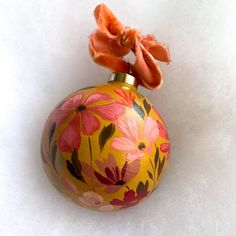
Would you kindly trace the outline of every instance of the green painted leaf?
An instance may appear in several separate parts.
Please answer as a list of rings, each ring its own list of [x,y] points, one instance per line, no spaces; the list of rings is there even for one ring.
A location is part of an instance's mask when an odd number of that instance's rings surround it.
[[[49,143],[49,147],[51,144],[52,138],[54,134],[56,128],[56,124],[54,121],[54,124],[53,122],[49,128],[48,135]]]
[[[67,159],[66,164],[68,169],[72,176],[76,178],[82,182],[86,183],[85,182],[85,181],[83,177],[80,173],[76,173],[78,172],[76,171],[74,165],[68,160]]]
[[[145,188],[144,183],[140,181],[136,189],[137,194],[138,193],[142,192]]]
[[[57,161],[58,164],[58,168],[59,166],[61,170],[64,170],[65,166],[64,159],[61,153],[59,152],[57,157],[58,159],[58,163]]]
[[[50,159],[53,166],[56,171],[55,165],[57,150],[57,145],[58,144],[54,143],[53,144],[50,151]]]
[[[104,127],[101,132],[99,136],[99,142],[100,150],[102,150],[108,140],[111,138],[115,131],[115,125],[113,123],[109,124],[110,125]]]
[[[87,90],[97,88],[94,86],[86,86],[88,87],[84,87],[78,90],[79,91],[83,90]]]
[[[157,146],[154,159],[155,168],[156,170],[158,162],[159,156],[159,150]]]
[[[158,172],[158,176],[160,176],[162,172],[165,162],[165,156],[161,162],[161,160],[159,161]]]
[[[71,155],[71,160],[75,170],[79,176],[81,174],[82,168],[81,164],[78,157],[78,150],[74,150]]]
[[[148,115],[151,109],[151,105],[145,100],[147,99],[144,99],[143,103],[145,110],[147,114]]]
[[[153,180],[153,174],[149,171],[147,171],[148,175],[151,180]]]
[[[143,108],[140,106],[134,101],[133,103],[133,107],[135,111],[140,117],[144,119],[145,115]]]

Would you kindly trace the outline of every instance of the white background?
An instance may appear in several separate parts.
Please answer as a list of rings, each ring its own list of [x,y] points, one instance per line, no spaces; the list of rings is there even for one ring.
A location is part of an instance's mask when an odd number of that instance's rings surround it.
[[[105,1],[124,24],[140,28],[143,33],[154,33],[159,40],[165,42],[170,48],[172,61],[171,65],[162,65],[165,78],[164,86],[158,91],[139,90],[155,104],[168,126],[172,144],[170,164],[157,191],[139,205],[129,209],[112,213],[101,213],[84,209],[65,199],[52,187],[42,169],[39,150],[41,130],[48,113],[60,100],[73,91],[82,87],[106,82],[109,72],[93,63],[89,56],[87,48],[89,35],[96,27],[92,13],[95,6],[99,1],[81,0],[0,0],[0,100],[1,104],[0,127],[0,235],[51,235],[102,235],[143,236],[147,235],[212,236],[218,235],[225,236],[236,234],[236,86],[236,3],[232,0],[152,0],[147,1],[121,0]]]

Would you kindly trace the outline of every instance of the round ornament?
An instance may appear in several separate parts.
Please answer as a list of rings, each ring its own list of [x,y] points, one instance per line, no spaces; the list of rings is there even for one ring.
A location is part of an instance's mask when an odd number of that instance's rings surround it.
[[[169,159],[169,141],[165,125],[157,111],[148,99],[137,92],[135,78],[130,75],[121,73],[113,73],[109,83],[95,87],[85,88],[75,92],[60,103],[49,116],[44,129],[42,139],[42,155],[44,168],[49,178],[58,189],[80,205],[101,210],[113,210],[132,206],[150,194],[156,187]]]

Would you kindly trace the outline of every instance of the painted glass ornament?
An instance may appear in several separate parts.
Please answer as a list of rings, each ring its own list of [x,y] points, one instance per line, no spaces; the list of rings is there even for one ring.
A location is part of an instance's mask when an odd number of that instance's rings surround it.
[[[57,189],[77,203],[82,206],[103,211],[115,210],[135,205],[150,194],[156,188],[169,160],[169,152],[170,146],[166,126],[157,111],[148,99],[137,92],[137,87],[141,85],[151,89],[159,86],[162,80],[162,76],[159,68],[155,62],[154,58],[169,62],[169,56],[167,48],[155,40],[153,36],[142,37],[138,31],[124,26],[119,22],[105,5],[101,4],[95,8],[95,17],[99,26],[97,31],[91,35],[89,47],[91,55],[95,62],[114,70],[107,84],[81,89],[68,96],[50,114],[45,125],[42,136],[41,151],[44,168],[49,178]],[[137,56],[134,65],[123,60],[124,55],[132,51]]]

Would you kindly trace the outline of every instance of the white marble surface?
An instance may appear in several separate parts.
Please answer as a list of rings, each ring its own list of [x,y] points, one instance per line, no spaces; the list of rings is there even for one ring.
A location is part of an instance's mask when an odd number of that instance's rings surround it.
[[[0,0],[0,99],[1,103],[0,132],[0,235],[36,235],[88,235],[96,235],[174,236],[196,235],[207,236],[236,236],[236,117],[236,2],[231,0],[179,0],[137,1],[131,0],[105,1],[124,23],[138,27],[145,33],[153,32],[160,40],[166,42],[171,49],[172,63],[168,66],[162,66],[165,77],[165,83],[161,90],[152,92],[142,89],[141,92],[148,96],[159,109],[169,128],[172,144],[170,165],[157,191],[141,204],[135,207],[115,213],[100,213],[81,208],[61,197],[48,181],[41,167],[39,148],[41,130],[47,115],[57,102],[72,91],[81,87],[105,82],[109,72],[94,64],[88,55],[87,46],[89,33],[96,28],[92,13],[93,9],[99,1],[91,0],[39,0]]]

